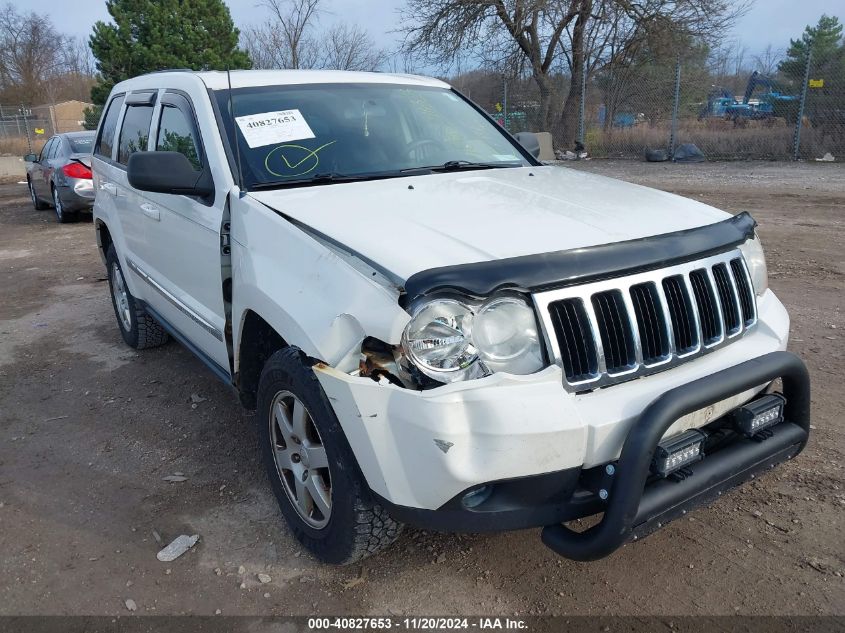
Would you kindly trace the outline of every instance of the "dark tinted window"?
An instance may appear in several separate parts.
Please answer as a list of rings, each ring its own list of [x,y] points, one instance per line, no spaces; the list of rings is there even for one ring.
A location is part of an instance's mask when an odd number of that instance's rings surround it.
[[[156,146],[156,150],[163,151],[174,151],[184,154],[197,170],[202,170],[200,147],[192,120],[182,109],[166,103],[162,108]]]
[[[77,137],[68,137],[69,144],[73,153],[91,153],[94,141],[94,135],[89,136]]]
[[[140,151],[146,151],[149,135],[150,125],[152,120],[153,106],[140,105],[127,107],[120,133],[117,162],[126,165],[131,154]]]
[[[118,116],[124,99],[124,95],[120,95],[112,99],[105,114],[99,137],[95,149],[94,153],[107,158],[111,158]]]

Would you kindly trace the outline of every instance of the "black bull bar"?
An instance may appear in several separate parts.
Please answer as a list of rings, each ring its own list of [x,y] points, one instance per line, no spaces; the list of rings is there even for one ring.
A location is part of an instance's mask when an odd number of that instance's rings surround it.
[[[547,526],[542,531],[542,541],[558,554],[574,560],[587,561],[605,557],[633,538],[647,534],[690,509],[706,503],[731,488],[801,452],[808,441],[810,426],[810,385],[808,372],[803,362],[792,353],[779,351],[756,358],[668,391],[648,406],[631,429],[624,443],[611,484],[602,521],[579,533],[562,524]],[[765,440],[743,439],[706,457],[692,467],[694,475],[681,481],[660,480],[646,487],[654,451],[668,428],[681,417],[752,388],[765,384],[781,377],[786,401],[784,421],[772,428],[772,435]]]

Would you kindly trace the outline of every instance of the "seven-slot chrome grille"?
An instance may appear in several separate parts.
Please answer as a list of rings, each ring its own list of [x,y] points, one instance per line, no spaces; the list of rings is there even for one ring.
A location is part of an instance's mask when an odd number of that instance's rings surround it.
[[[621,382],[668,368],[718,348],[741,337],[757,320],[755,295],[746,265],[739,250],[658,270],[534,294],[533,298],[542,322],[548,348],[555,361],[562,366],[567,386],[575,391],[588,390]]]

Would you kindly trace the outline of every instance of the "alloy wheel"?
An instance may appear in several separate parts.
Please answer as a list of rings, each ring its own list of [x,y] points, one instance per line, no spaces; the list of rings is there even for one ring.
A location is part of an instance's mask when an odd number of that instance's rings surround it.
[[[55,212],[60,223],[63,219],[63,209],[60,197],[57,189],[54,188],[53,193]]]
[[[331,476],[326,451],[311,414],[298,397],[288,391],[281,391],[273,398],[269,415],[270,435],[276,468],[284,489],[291,503],[305,523],[315,529],[325,528],[331,516],[332,500]]]
[[[111,276],[112,286],[112,292],[120,324],[127,333],[131,330],[131,317],[128,294],[120,267],[115,264],[112,268]]]

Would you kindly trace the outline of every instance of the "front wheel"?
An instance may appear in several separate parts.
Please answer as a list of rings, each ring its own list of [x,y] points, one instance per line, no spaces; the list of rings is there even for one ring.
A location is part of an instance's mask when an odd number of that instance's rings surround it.
[[[169,341],[169,336],[162,326],[142,308],[130,292],[126,283],[114,245],[110,245],[107,254],[107,266],[109,283],[114,311],[121,334],[126,344],[135,349],[142,349],[160,346]]]
[[[258,394],[258,429],[264,462],[282,513],[298,541],[321,561],[334,564],[349,564],[375,553],[393,542],[401,532],[402,525],[393,520],[382,507],[374,501],[335,414],[312,369],[306,364],[300,351],[295,348],[286,348],[275,353],[266,363],[260,379]]]

